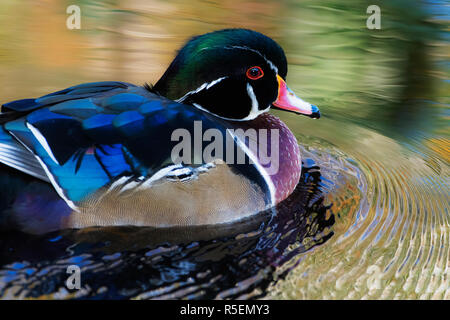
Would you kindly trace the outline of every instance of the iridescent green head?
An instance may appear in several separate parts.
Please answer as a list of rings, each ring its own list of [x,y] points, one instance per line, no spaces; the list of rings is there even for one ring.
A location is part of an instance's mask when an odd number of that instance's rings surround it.
[[[296,103],[290,110],[285,104],[291,94],[285,84],[287,72],[287,61],[283,49],[272,39],[260,33],[244,29],[225,29],[192,38],[180,51],[162,77],[155,85],[153,89],[162,95],[186,104],[190,104],[222,118],[233,120],[250,120],[265,112],[282,97],[285,101],[281,101],[278,107],[292,111],[317,116],[319,111],[292,94],[291,101]],[[299,107],[306,108],[304,112]],[[284,88],[283,92],[279,91]]]

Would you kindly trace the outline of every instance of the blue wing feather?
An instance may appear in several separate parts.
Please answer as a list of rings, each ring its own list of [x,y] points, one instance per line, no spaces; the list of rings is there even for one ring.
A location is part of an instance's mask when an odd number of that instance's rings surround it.
[[[13,101],[2,105],[2,112],[14,111],[17,112],[27,112],[55,104],[65,102],[63,101],[75,100],[90,97],[95,97],[95,96],[116,90],[126,90],[130,88],[137,88],[135,85],[121,82],[106,81],[108,82],[103,82],[87,83],[78,85],[46,95],[36,99],[25,99]]]
[[[102,111],[102,109],[92,102],[92,99],[83,99],[79,100],[71,100],[64,102],[60,103],[49,108],[49,110],[56,113],[73,117],[77,117],[81,119],[86,119],[95,115]]]
[[[112,126],[113,120],[118,116],[115,114],[97,114],[87,119],[82,122],[82,126],[85,133],[94,141],[104,144],[112,144],[120,140],[120,138],[115,131],[113,125]]]
[[[64,164],[80,149],[87,149],[92,143],[88,137],[83,132],[80,121],[76,118],[52,112],[48,109],[44,108],[31,113],[26,118],[27,123],[37,129],[44,138],[50,149],[52,154],[59,164]],[[32,148],[33,144],[28,147]],[[36,133],[32,133],[36,136]]]
[[[172,131],[178,128],[184,128],[193,133],[194,120],[202,120],[203,129],[215,127],[227,130],[218,124],[217,119],[212,120],[210,116],[192,107],[177,103],[152,93],[141,87],[118,82],[101,82],[76,86],[36,99],[21,100],[4,105],[7,113],[15,111],[21,114],[19,118],[3,124],[5,131],[13,137],[12,141],[19,141],[39,159],[50,180],[62,198],[68,202],[76,205],[88,196],[124,175],[146,175],[159,169],[170,160],[170,154],[173,147],[177,142],[171,141]]]
[[[4,104],[2,107],[2,112],[9,111],[15,111],[24,112],[32,110],[38,107],[39,105],[36,101],[36,99],[24,99],[20,100],[14,101]]]

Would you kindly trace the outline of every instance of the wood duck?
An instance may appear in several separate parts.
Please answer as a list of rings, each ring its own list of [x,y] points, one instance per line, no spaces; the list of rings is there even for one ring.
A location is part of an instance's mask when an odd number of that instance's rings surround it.
[[[319,119],[319,108],[300,99],[286,86],[287,60],[282,49],[275,41],[260,33],[244,29],[227,29],[194,37],[184,45],[161,78],[153,85],[138,86],[122,82],[102,82],[81,84],[35,99],[27,99],[10,102],[2,106],[0,117],[0,160],[2,164],[0,182],[3,193],[1,207],[2,223],[30,233],[40,233],[69,228],[129,225],[163,227],[217,224],[236,221],[273,207],[291,194],[299,181],[301,170],[301,160],[297,142],[293,134],[281,120],[268,112],[272,107]],[[203,139],[199,148],[191,145],[174,157],[174,150],[181,141],[173,138],[177,129],[194,134],[200,129]],[[257,150],[264,148],[273,149],[268,141],[275,136],[273,129],[277,132],[278,165],[276,171],[270,172]],[[216,146],[223,146],[226,151],[210,153],[214,156],[208,160],[186,161],[203,155],[207,144],[212,142],[211,128],[231,139],[215,139]],[[268,132],[269,140],[258,139],[256,149],[249,148],[254,138],[235,134],[249,129]],[[243,162],[236,161],[238,154],[244,155]]]

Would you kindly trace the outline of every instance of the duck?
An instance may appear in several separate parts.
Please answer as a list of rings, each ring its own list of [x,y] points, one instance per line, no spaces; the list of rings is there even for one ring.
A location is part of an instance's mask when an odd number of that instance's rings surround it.
[[[38,98],[16,100],[2,105],[0,116],[0,182],[3,190],[0,203],[0,225],[34,234],[39,234],[66,229],[113,226],[177,227],[225,224],[239,221],[276,206],[290,195],[298,184],[301,173],[301,157],[296,137],[283,122],[268,111],[278,109],[315,118],[321,117],[318,107],[301,99],[286,84],[288,65],[286,55],[278,43],[264,34],[249,29],[224,29],[193,37],[180,50],[160,79],[154,84],[136,85],[124,82],[112,81],[79,84]],[[265,162],[263,150],[278,162],[275,171]],[[199,133],[201,138],[191,143],[188,139]],[[209,145],[210,157],[203,157]]]

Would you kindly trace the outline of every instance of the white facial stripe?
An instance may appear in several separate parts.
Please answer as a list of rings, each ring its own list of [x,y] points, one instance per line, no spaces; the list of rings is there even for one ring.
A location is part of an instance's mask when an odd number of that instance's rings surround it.
[[[258,107],[259,107],[257,99],[254,93],[253,87],[248,83],[247,84],[247,92],[252,102],[252,108],[250,114],[258,111]]]
[[[217,79],[211,82],[206,86],[206,90],[208,90],[208,89],[216,84],[226,78],[227,77],[224,77]]]
[[[229,47],[223,47],[226,49],[239,49],[251,51],[256,53],[260,55],[269,65],[275,72],[276,73],[278,74],[278,68],[274,65],[272,61],[270,61],[267,57],[257,50],[244,46],[233,46]]]
[[[225,120],[240,121],[244,121],[253,120],[261,114],[269,111],[270,105],[264,110],[259,110],[258,102],[254,93],[253,88],[250,84],[247,84],[247,91],[250,98],[252,102],[252,107],[250,112],[248,116],[242,119],[239,119],[223,117],[211,112],[200,105],[196,103],[192,103],[192,105],[203,111],[211,114]],[[227,77],[226,76],[217,79],[208,83],[203,83],[200,87],[187,93],[182,97],[174,101],[181,103],[188,97],[193,94],[197,93],[203,90],[207,90]],[[229,50],[237,49],[246,50],[257,53],[259,55],[266,61],[274,72],[278,75],[278,69],[273,63],[273,62],[266,58],[267,57],[257,50],[244,46],[231,46],[227,47],[221,47]],[[220,47],[208,47],[207,48],[203,48],[199,51],[212,49]]]
[[[218,46],[202,48],[199,52],[204,51],[202,50],[207,50],[220,48],[232,50],[233,49],[238,49],[251,51],[256,53],[262,57],[276,73],[278,73],[278,69],[273,62],[266,57],[266,56],[259,51],[255,49],[250,48],[246,46],[240,46],[234,45],[236,46],[232,46],[218,47]]]
[[[247,84],[247,92],[251,101],[252,101],[252,107],[248,116],[242,119],[243,120],[251,120],[257,117],[257,116],[262,113],[258,110],[259,106],[256,96],[254,93],[253,87],[248,83]]]
[[[261,114],[269,111],[270,107],[270,106],[263,110],[258,110],[257,112],[253,112],[253,107],[250,113],[247,117],[241,119],[224,117],[211,112],[200,105],[196,103],[193,103],[192,105],[201,110],[208,113],[213,115],[217,117],[225,120],[236,121],[245,121],[252,120],[259,116]]]
[[[193,107],[194,106],[199,109],[205,112],[213,115],[222,119],[229,120],[237,120],[235,119],[229,118],[220,116],[211,112],[208,110],[204,108],[200,105],[196,103],[193,103]]]
[[[239,121],[246,121],[255,119],[257,117],[263,113],[268,112],[270,108],[270,104],[266,109],[262,110],[259,110],[259,105],[255,94],[254,93],[253,87],[248,83],[247,84],[247,92],[252,103],[252,107],[248,116],[244,118],[240,119],[230,118],[220,116],[211,112],[204,108],[200,105],[196,103],[193,103],[194,106],[201,110],[214,115],[222,119],[228,120]]]
[[[204,83],[199,87],[198,88],[187,93],[182,97],[174,101],[181,103],[189,96],[193,94],[197,93],[203,90],[207,90],[218,83],[228,77],[225,77],[227,76],[223,77],[222,77],[208,83]]]
[[[259,116],[261,114],[267,112],[270,108],[270,104],[266,109],[262,110],[259,110],[259,105],[255,94],[254,93],[253,87],[248,83],[247,84],[247,92],[252,102],[252,107],[250,112],[248,116],[244,118],[239,120],[239,121],[243,121],[252,120]]]

